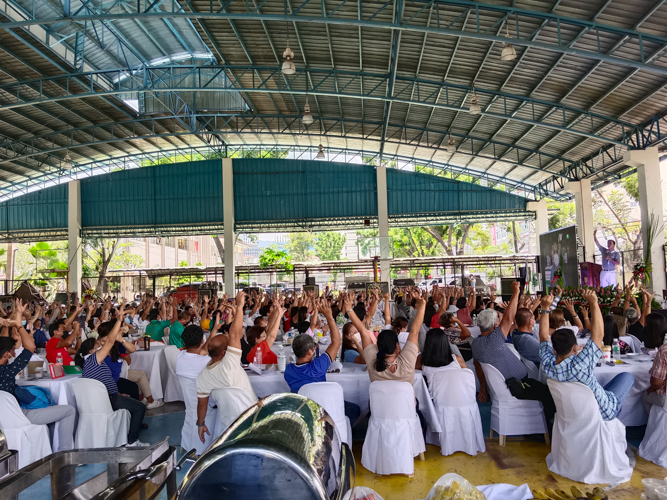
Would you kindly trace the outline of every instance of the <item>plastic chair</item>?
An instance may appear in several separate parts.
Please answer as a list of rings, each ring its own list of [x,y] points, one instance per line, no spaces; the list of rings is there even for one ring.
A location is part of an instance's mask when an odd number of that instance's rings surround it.
[[[434,398],[434,403],[443,432],[439,433],[439,440],[441,448],[441,454],[447,456],[459,451],[475,456],[478,451],[485,452],[485,446],[481,418],[476,399],[475,377],[472,371],[468,369],[453,370],[455,369],[435,373],[429,382]]]
[[[342,388],[339,384],[331,382],[318,382],[304,385],[299,389],[298,394],[305,396],[324,408],[332,418],[335,424],[335,428],[342,442],[347,443],[351,450],[352,446],[352,435],[351,424],[349,420],[345,415],[344,400],[344,393]]]
[[[18,451],[19,468],[23,468],[51,454],[52,450],[50,444],[48,426],[31,424],[22,411],[16,399],[12,394],[0,390],[0,426],[7,440],[7,444],[9,449]]]
[[[130,422],[130,412],[125,409],[113,410],[109,398],[108,391],[102,382],[93,379],[81,378],[70,382],[75,397],[78,414],[78,422],[74,448],[94,448],[117,447],[127,444]]]
[[[506,436],[537,434],[543,434],[548,446],[550,442],[542,404],[538,401],[526,400],[519,400],[512,395],[506,385],[504,377],[495,367],[486,363],[480,363],[484,373],[492,400],[491,423],[491,439],[494,431],[498,433],[500,446],[505,446]]]
[[[185,406],[185,417],[181,433],[181,448],[188,451],[195,447],[197,455],[201,455],[208,447],[213,440],[220,434],[217,423],[218,421],[218,410],[215,408],[208,407],[205,419],[205,423],[209,431],[210,435],[205,435],[205,441],[203,444],[199,438],[197,425],[197,409],[198,401],[196,385],[196,379],[193,379],[181,376],[177,376],[178,381],[181,389]]]
[[[167,370],[161,369],[161,376],[163,388],[163,398],[164,402],[184,401],[180,383],[178,382],[178,378],[175,372],[176,368],[176,361],[180,351],[176,346],[170,345],[163,350]]]
[[[547,466],[550,471],[573,480],[589,484],[611,483],[617,484],[630,480],[633,471],[626,453],[625,427],[618,419],[603,421],[594,393],[585,385],[577,382],[560,382],[549,379],[547,383],[554,400],[557,410],[554,422],[552,451],[546,458]]]
[[[638,453],[641,457],[667,469],[667,397],[663,407],[652,405],[649,413],[649,417],[646,429],[645,436],[640,445]]]
[[[239,416],[249,408],[257,403],[257,399],[250,396],[247,391],[236,387],[228,387],[213,390],[211,396],[214,400],[218,408],[218,435],[222,434]]]
[[[414,389],[408,382],[388,381],[377,381],[370,384],[370,403],[371,415],[368,426],[367,434],[363,444],[361,461],[363,466],[370,471],[379,475],[398,474],[406,474],[410,476],[414,475],[414,457],[419,455],[422,460],[425,449],[425,444],[416,410]]]

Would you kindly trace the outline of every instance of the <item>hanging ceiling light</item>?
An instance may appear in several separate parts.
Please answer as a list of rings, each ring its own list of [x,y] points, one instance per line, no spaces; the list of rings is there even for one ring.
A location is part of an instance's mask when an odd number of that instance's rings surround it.
[[[292,75],[296,73],[295,65],[293,61],[294,55],[293,51],[289,48],[289,39],[287,39],[287,46],[283,54],[284,61],[282,67],[282,73],[288,75]]]
[[[481,108],[478,102],[478,98],[475,92],[473,86],[473,95],[472,93],[469,109],[469,113],[472,115],[476,115],[481,113]]]
[[[313,118],[310,112],[310,109],[308,101],[308,96],[304,108],[304,113],[302,117],[302,123],[305,125],[309,125],[313,123]]]
[[[68,149],[64,158],[64,164],[65,168],[69,169],[72,168],[72,163],[71,158],[69,154]]]
[[[324,151],[323,146],[321,143],[318,148],[318,152],[316,156],[316,159],[325,159],[325,155]]]
[[[507,42],[503,42],[503,49],[501,55],[501,61],[507,61],[515,59],[517,56],[516,51],[513,45]],[[506,37],[509,39],[510,38],[507,22],[506,25]]]

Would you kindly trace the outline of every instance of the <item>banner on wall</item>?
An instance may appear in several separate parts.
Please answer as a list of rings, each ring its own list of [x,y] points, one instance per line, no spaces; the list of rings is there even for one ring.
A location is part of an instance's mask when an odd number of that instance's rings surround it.
[[[577,258],[576,227],[574,225],[544,233],[539,235],[540,245],[540,266],[546,290],[555,288],[558,283],[562,286],[578,286],[578,263]]]

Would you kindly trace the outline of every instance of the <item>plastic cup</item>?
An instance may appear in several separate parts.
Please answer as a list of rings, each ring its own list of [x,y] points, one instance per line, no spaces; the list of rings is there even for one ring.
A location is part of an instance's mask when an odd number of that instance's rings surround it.
[[[35,368],[35,378],[39,379],[43,378],[42,367],[39,367]]]

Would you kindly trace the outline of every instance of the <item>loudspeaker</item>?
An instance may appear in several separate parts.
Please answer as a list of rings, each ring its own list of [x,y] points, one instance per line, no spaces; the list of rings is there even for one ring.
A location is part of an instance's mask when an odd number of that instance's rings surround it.
[[[402,287],[415,286],[415,283],[413,279],[407,278],[409,279],[394,279],[393,281],[393,285],[397,287]]]
[[[306,280],[305,285],[307,285],[311,286],[316,284],[315,278],[313,277],[307,277]]]
[[[319,286],[315,284],[311,285],[304,285],[303,287],[303,291],[308,293],[312,291],[315,293],[315,296],[319,296]]]

